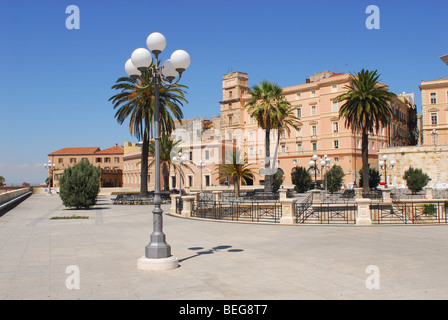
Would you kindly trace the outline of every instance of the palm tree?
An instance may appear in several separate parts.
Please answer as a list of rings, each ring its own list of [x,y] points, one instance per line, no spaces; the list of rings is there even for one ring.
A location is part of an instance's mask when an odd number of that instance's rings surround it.
[[[127,77],[122,77],[118,79],[111,89],[121,90],[118,94],[114,95],[109,99],[114,105],[114,109],[118,109],[115,116],[119,124],[123,124],[124,121],[129,118],[129,126],[130,134],[135,136],[138,140],[142,141],[141,170],[141,176],[140,195],[148,195],[148,189],[147,185],[148,167],[149,141],[153,134],[153,120],[155,111],[154,86],[151,82],[152,74],[151,69],[147,69],[137,80]],[[186,86],[175,84],[167,88],[161,87],[159,91],[160,121],[161,136],[170,134],[175,129],[174,118],[180,121],[184,117],[180,107],[184,103],[188,103],[184,96]]]
[[[6,180],[3,176],[0,176],[0,186],[4,186],[3,185]]]
[[[253,179],[254,175],[253,170],[248,163],[247,157],[242,158],[237,150],[234,150],[231,155],[231,159],[225,163],[215,165],[218,172],[218,178],[221,179],[231,178],[233,182],[234,186],[234,195],[236,198],[239,197],[240,187],[241,182],[246,183],[246,179]]]
[[[177,147],[181,142],[181,140],[175,141],[170,139],[169,135],[162,135],[160,142],[160,164],[162,167],[162,171],[163,183],[164,191],[169,191],[169,173],[172,166],[175,172],[178,168],[178,165],[174,163],[172,159],[176,154]],[[151,139],[149,146],[149,154],[153,156],[155,155],[155,141]],[[153,160],[149,163],[149,167],[155,164],[155,160]],[[182,165],[189,167],[184,162]]]
[[[265,192],[272,192],[273,176],[274,173],[271,167],[270,160],[270,131],[278,128],[281,122],[280,119],[289,105],[282,94],[282,88],[274,83],[267,81],[263,81],[250,89],[247,93],[253,97],[246,103],[245,107],[248,107],[248,111],[257,122],[259,127],[265,130]]]
[[[344,103],[339,110],[339,118],[345,118],[345,128],[351,128],[353,132],[362,133],[362,153],[363,191],[369,191],[368,139],[368,135],[374,132],[374,128],[378,133],[380,126],[385,127],[389,124],[392,115],[392,111],[389,103],[396,95],[388,90],[387,86],[379,83],[379,76],[376,71],[363,70],[350,76],[351,84],[345,87],[349,90],[335,98],[334,101]]]

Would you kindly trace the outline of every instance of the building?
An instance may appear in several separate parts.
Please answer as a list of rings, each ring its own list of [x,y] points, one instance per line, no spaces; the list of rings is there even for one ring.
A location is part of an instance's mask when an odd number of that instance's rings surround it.
[[[422,133],[423,145],[427,145],[448,144],[448,78],[442,79],[437,80],[427,81],[422,80],[419,87],[422,97]]]
[[[52,176],[53,176],[54,186],[59,188],[59,180],[65,168],[76,164],[83,160],[85,160],[92,164],[101,168],[101,187],[122,187],[123,183],[122,173],[123,171],[123,157],[124,151],[123,147],[119,146],[116,143],[113,147],[102,150],[98,147],[69,147],[58,150],[48,154],[48,160],[55,165]]]
[[[294,166],[300,166],[308,168],[308,164],[315,153],[320,157],[327,155],[331,160],[331,164],[341,165],[346,175],[345,182],[348,186],[358,180],[358,172],[362,166],[361,134],[355,133],[350,129],[345,127],[344,120],[338,117],[339,108],[342,104],[334,101],[335,97],[347,91],[347,87],[350,83],[350,75],[326,71],[309,76],[303,84],[283,88],[284,97],[296,108],[296,113],[302,123],[298,131],[294,129],[290,134],[285,130],[280,133],[280,144],[278,148],[277,166],[285,173],[285,184],[292,184],[290,173]],[[259,128],[256,122],[248,113],[245,105],[250,98],[247,93],[248,87],[248,74],[240,72],[234,72],[223,76],[223,98],[220,102],[221,108],[221,130],[226,139],[236,139],[247,155],[250,162],[261,168],[264,167],[264,131]],[[412,129],[409,120],[411,114],[416,114],[415,105],[411,99],[412,95],[403,94],[394,99],[391,106],[394,114],[390,126],[383,128],[369,136],[369,163],[373,166],[377,166],[378,152],[380,148],[413,144],[410,133]],[[273,130],[271,138],[271,150],[276,150],[277,133]],[[311,171],[314,179],[321,180],[325,172],[321,172],[319,167],[318,172]],[[264,176],[258,175],[253,184],[264,184]],[[273,152],[271,151],[271,162],[273,161]]]

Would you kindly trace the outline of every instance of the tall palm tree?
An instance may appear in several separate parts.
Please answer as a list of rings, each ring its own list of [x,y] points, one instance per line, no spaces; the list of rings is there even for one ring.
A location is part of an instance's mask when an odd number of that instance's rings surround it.
[[[248,165],[248,161],[247,157],[241,157],[239,150],[233,150],[230,160],[220,164],[215,165],[218,172],[218,178],[221,179],[231,178],[233,182],[234,186],[234,195],[236,198],[239,197],[241,183],[246,183],[246,179],[253,179],[254,175],[253,168]]]
[[[178,168],[178,165],[173,162],[172,158],[177,155],[176,151],[178,146],[181,142],[181,140],[175,141],[170,139],[169,135],[162,135],[160,142],[160,164],[162,168],[162,172],[163,184],[164,191],[169,191],[169,173],[172,166],[175,172]],[[155,155],[155,141],[151,139],[149,146],[149,154],[153,156]],[[149,163],[149,167],[155,164],[155,160],[153,160]],[[187,167],[189,166],[186,163],[181,164]]]
[[[123,124],[125,120],[129,118],[129,126],[130,134],[135,136],[138,140],[142,141],[141,170],[141,176],[140,195],[148,195],[148,189],[147,185],[148,167],[149,141],[153,134],[153,122],[155,110],[154,85],[151,82],[152,74],[151,69],[147,69],[136,81],[129,77],[122,77],[118,79],[111,89],[120,90],[120,93],[114,95],[109,99],[117,110],[115,117],[119,124]],[[174,84],[168,88],[161,87],[159,91],[160,123],[161,135],[168,135],[175,129],[174,118],[180,121],[184,117],[180,107],[184,103],[188,103],[185,97],[185,92],[186,86]]]
[[[368,139],[368,135],[374,132],[374,128],[378,133],[380,126],[385,127],[390,123],[392,115],[392,110],[390,106],[390,102],[396,95],[388,90],[387,86],[379,83],[379,75],[376,70],[372,71],[362,69],[359,73],[350,75],[351,84],[345,87],[349,90],[335,98],[334,101],[344,103],[339,110],[339,118],[345,118],[345,128],[351,128],[353,132],[357,132],[362,134],[362,154],[363,190],[369,190]]]
[[[285,112],[290,106],[289,102],[285,100],[284,96],[282,94],[282,88],[274,83],[267,81],[263,81],[251,88],[247,93],[251,95],[250,100],[246,103],[245,107],[248,107],[248,113],[251,114],[256,121],[259,127],[265,130],[265,192],[272,192],[272,188],[274,171],[271,167],[270,156],[270,132],[274,129],[278,129],[281,123],[280,119],[284,116]]]

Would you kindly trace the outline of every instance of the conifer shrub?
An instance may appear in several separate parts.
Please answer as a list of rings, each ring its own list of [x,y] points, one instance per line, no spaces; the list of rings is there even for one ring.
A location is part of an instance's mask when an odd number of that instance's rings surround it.
[[[309,190],[311,186],[312,182],[312,179],[310,173],[303,167],[295,166],[292,170],[291,174],[292,182],[295,186],[295,191],[299,193],[303,193]]]
[[[413,168],[412,165],[409,169],[404,172],[404,174],[403,178],[406,182],[407,186],[412,192],[414,194],[422,190],[428,184],[429,180],[429,176],[420,169],[418,168]]]
[[[96,204],[96,202],[100,187],[100,181],[101,169],[88,163],[88,161],[82,160],[81,162],[71,167],[66,168],[60,180],[60,190],[59,194],[65,207],[79,209],[84,208],[88,208]]]

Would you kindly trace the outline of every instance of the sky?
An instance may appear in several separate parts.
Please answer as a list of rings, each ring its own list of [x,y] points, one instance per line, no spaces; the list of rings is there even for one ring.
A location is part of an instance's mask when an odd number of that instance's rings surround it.
[[[48,0],[44,1],[0,0],[0,176],[4,176],[7,185],[21,185],[24,181],[36,185],[45,181],[48,173],[44,167],[48,154],[65,147],[98,147],[105,149],[117,143],[122,146],[125,141],[138,141],[129,133],[128,124],[119,125],[114,117],[115,111],[109,98],[116,93],[111,87],[119,77],[125,76],[124,65],[134,49],[146,46],[146,37],[154,31],[165,35],[168,45],[160,57],[164,61],[177,49],[183,49],[191,55],[191,63],[180,83],[189,87],[183,111],[186,119],[197,117],[209,118],[220,113],[222,75],[236,71],[248,73],[250,87],[266,79],[284,87],[302,84],[309,75],[324,71],[353,73],[363,69],[378,70],[382,81],[395,93],[414,92],[418,109],[421,113],[421,95],[418,87],[422,80],[432,80],[448,77],[448,67],[438,57],[448,53],[448,21],[446,17],[448,2],[444,0],[311,0],[166,0],[162,1],[142,0]],[[374,13],[365,9],[370,5],[376,5],[379,11],[379,29],[370,29],[365,26]],[[65,12],[69,5],[76,5],[79,10],[79,29],[67,29],[66,20],[73,22],[72,11]]]

